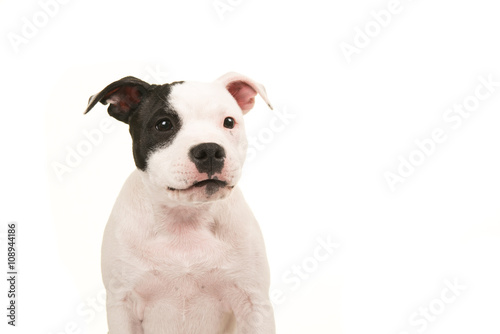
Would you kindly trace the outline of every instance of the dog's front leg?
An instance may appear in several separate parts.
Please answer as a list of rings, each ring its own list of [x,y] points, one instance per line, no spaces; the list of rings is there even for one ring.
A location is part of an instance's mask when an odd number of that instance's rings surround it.
[[[236,318],[237,326],[237,334],[275,334],[275,324],[273,308],[269,299],[265,296],[253,295],[245,291],[240,291],[239,295],[233,304],[233,312]]]
[[[144,334],[142,326],[142,321],[137,313],[137,306],[126,297],[120,297],[110,294],[108,290],[107,301],[107,314],[109,334]]]

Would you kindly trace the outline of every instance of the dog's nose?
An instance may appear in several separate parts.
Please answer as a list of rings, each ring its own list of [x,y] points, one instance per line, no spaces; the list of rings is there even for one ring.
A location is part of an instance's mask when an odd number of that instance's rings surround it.
[[[207,173],[209,178],[216,173],[220,173],[223,167],[224,161],[226,155],[223,147],[215,143],[205,143],[194,146],[190,149],[189,154],[190,159],[195,165],[197,169],[200,173]]]

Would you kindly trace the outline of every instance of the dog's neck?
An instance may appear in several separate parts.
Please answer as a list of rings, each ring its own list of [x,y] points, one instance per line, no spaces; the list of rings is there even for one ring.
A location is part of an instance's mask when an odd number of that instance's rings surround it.
[[[193,206],[184,206],[182,205],[170,206],[163,203],[153,203],[154,221],[153,234],[159,234],[168,233],[168,235],[175,235],[179,236],[189,232],[202,231],[215,231],[216,221],[212,203],[205,203]]]

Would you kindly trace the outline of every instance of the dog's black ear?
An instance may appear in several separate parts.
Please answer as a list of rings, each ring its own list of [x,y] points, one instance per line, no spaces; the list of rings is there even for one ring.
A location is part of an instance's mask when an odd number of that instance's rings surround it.
[[[104,105],[109,103],[108,111],[109,115],[119,120],[128,124],[129,119],[131,115],[137,108],[150,87],[151,85],[141,80],[134,77],[128,76],[110,84],[99,93],[90,97],[87,107],[84,114],[88,113],[99,101]]]

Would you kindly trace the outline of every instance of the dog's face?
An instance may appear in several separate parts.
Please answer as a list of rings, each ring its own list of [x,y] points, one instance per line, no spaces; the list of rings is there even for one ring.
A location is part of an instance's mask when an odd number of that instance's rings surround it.
[[[111,84],[90,99],[86,112],[93,108],[98,101],[104,104],[109,103],[108,113],[119,120],[129,124],[133,145],[133,154],[137,168],[143,171],[144,179],[157,195],[166,197],[177,202],[190,203],[211,201],[227,197],[239,179],[246,154],[247,144],[244,126],[243,115],[253,107],[255,94],[259,93],[269,105],[264,87],[237,73],[229,73],[212,83],[178,82],[162,85],[151,85],[132,77],[127,77]]]
[[[147,176],[151,183],[164,189],[170,198],[183,201],[205,201],[226,197],[239,179],[246,153],[247,143],[243,120],[243,113],[234,99],[222,86],[210,84],[188,82],[171,86],[168,98],[153,101],[152,105],[143,117],[132,118],[131,122],[143,122],[138,131],[131,123],[131,133],[134,140],[134,152],[144,163]],[[142,141],[135,138],[146,137]]]

